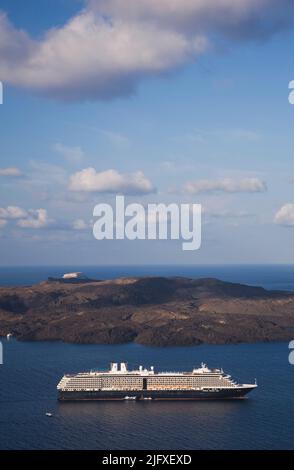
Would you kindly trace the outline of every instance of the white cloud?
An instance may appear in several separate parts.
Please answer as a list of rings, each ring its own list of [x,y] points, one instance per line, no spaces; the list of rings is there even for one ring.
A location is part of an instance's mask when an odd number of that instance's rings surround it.
[[[0,219],[19,219],[27,217],[28,213],[23,209],[17,206],[9,206],[5,208],[0,208]]]
[[[209,38],[249,39],[269,36],[278,31],[293,25],[293,0],[200,0],[88,0],[84,9],[69,20],[66,24],[51,29],[44,33],[41,39],[32,39],[26,32],[16,28],[11,24],[5,14],[0,14],[0,75],[2,80],[8,83],[50,95],[56,98],[73,100],[88,99],[108,99],[133,93],[139,81],[146,76],[166,73],[194,60],[209,48]]]
[[[30,210],[27,218],[21,219],[17,222],[17,225],[22,228],[35,229],[39,229],[44,228],[51,224],[53,222],[48,216],[46,209],[39,209],[35,210]]]
[[[278,8],[276,0],[88,0],[88,4],[99,13],[107,14],[114,18],[118,18],[128,21],[152,21],[160,25],[182,31],[194,32],[195,30],[221,32],[226,35],[231,35],[239,37],[259,35],[264,35],[282,27],[286,27],[287,21],[287,12],[282,10],[293,6],[291,0],[280,0]],[[283,25],[279,24],[280,18],[284,19]]]
[[[1,219],[0,220],[0,229],[6,226],[7,222],[7,220]]]
[[[77,219],[73,222],[72,227],[75,230],[81,231],[89,229],[90,225],[91,224],[87,223],[82,219]]]
[[[6,168],[0,168],[0,176],[17,177],[22,176],[22,174],[21,170],[15,167],[10,167]]]
[[[237,218],[240,219],[249,218],[254,216],[254,214],[244,211],[223,210],[222,210],[221,210],[217,212],[213,212],[207,211],[206,212],[210,217],[218,219],[218,218],[233,219]]]
[[[109,142],[116,146],[125,146],[129,144],[130,142],[128,138],[124,135],[120,133],[104,129],[99,129],[100,133],[107,138]]]
[[[46,227],[50,225],[53,221],[52,219],[49,219],[46,209],[41,209],[33,210],[35,209],[25,210],[17,206],[9,206],[5,208],[0,208],[0,227],[4,227],[7,223],[8,220],[15,220],[17,225],[18,226],[24,228],[33,228],[37,229]]]
[[[226,134],[225,130],[223,133],[225,138],[227,138],[233,140],[242,140],[251,142],[255,142],[259,140],[261,135],[257,132],[252,130],[244,129],[232,129],[232,130],[227,132]]]
[[[289,226],[294,226],[294,204],[292,203],[287,203],[280,208],[275,215],[274,220],[275,223],[280,225]]]
[[[195,129],[177,138],[178,139],[185,142],[190,142],[193,144],[201,144],[211,142],[212,140],[230,142],[234,141],[251,142],[255,142],[261,139],[262,135],[258,132],[250,129],[235,128],[230,129],[214,129],[210,130],[202,129]]]
[[[183,64],[205,50],[208,43],[200,34],[191,39],[173,30],[161,30],[152,23],[129,23],[118,20],[113,23],[88,10],[74,17],[62,28],[57,28],[47,33],[41,42],[32,42],[27,36],[23,36],[24,48],[24,55],[11,58],[9,44],[1,48],[0,76],[2,80],[17,86],[28,88],[51,95],[57,98],[75,100],[93,98],[107,99],[117,96],[126,95],[134,92],[138,80],[144,75],[161,73]],[[3,14],[0,18],[0,29],[8,31],[9,42],[13,44],[18,41],[19,33],[8,22]]]
[[[66,184],[67,178],[67,173],[64,168],[57,165],[48,164],[47,162],[39,160],[30,160],[31,174],[31,180],[29,181],[29,185],[34,184],[42,187],[43,188],[50,187],[54,184],[62,185]]]
[[[69,182],[69,189],[73,191],[92,192],[109,193],[136,194],[147,194],[155,192],[155,189],[150,180],[145,177],[144,173],[140,171],[129,174],[122,174],[117,171],[112,169],[98,173],[94,168],[89,167],[72,175]]]
[[[221,192],[234,193],[243,192],[250,193],[265,192],[267,188],[265,182],[257,178],[244,178],[239,180],[235,180],[230,178],[225,178],[217,180],[207,180],[209,179],[202,180],[190,181],[185,184],[184,189],[187,193],[193,194],[213,192]]]
[[[85,155],[82,149],[78,146],[72,147],[64,145],[60,143],[56,143],[53,147],[55,151],[63,157],[70,162],[79,163],[84,159]]]

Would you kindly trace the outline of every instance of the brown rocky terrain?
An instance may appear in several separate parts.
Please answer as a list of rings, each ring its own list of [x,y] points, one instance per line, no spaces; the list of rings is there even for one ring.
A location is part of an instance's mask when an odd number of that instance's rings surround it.
[[[78,343],[105,343],[109,344],[135,341],[142,344],[163,346],[172,345],[192,345],[204,343],[222,344],[228,343],[289,340],[294,337],[294,293],[273,291],[268,291],[262,288],[225,282],[215,279],[153,278],[133,278],[73,283],[63,283],[51,280],[29,287],[0,287],[0,336],[12,333],[18,340],[56,340]]]

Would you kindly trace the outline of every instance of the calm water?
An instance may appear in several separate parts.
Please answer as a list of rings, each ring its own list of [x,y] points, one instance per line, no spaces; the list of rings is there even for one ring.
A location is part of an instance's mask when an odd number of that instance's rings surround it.
[[[3,340],[4,365],[0,366],[0,449],[223,449],[294,449],[293,431],[294,405],[294,367],[288,364],[288,345],[283,343],[244,345],[208,346],[181,348],[150,348],[134,344],[113,346],[90,345],[85,346],[56,343],[23,343]],[[259,388],[244,401],[226,402],[171,402],[67,403],[59,404],[56,400],[56,384],[65,372],[76,372],[93,368],[105,368],[111,360],[128,362],[130,367],[142,364],[164,370],[188,370],[204,361],[210,365],[222,367],[240,381],[244,382],[258,380]],[[90,276],[101,278],[129,275],[167,275],[214,276],[226,280],[262,285],[268,288],[294,290],[294,267],[229,267],[161,267],[80,269]],[[0,273],[0,284],[15,284],[22,285],[41,281],[49,275],[59,275],[69,268],[42,268],[8,269],[1,268]],[[47,411],[55,413],[53,419],[45,416]]]
[[[66,345],[59,343],[19,343],[15,341],[4,342],[4,365],[0,367],[0,448],[5,449],[174,449],[263,449],[294,448],[293,435],[294,400],[293,394],[294,376],[294,367],[289,365],[287,344],[269,344],[226,346],[205,346],[189,348],[150,348],[137,345],[97,346]],[[112,360],[128,360],[130,367],[137,364],[155,365],[159,369],[190,369],[204,360],[214,366],[221,366],[239,380],[247,382],[257,377],[260,386],[246,401],[220,402],[137,402],[56,403],[56,384],[64,372],[75,372],[97,367],[104,367]],[[55,413],[53,419],[45,416],[47,411]]]

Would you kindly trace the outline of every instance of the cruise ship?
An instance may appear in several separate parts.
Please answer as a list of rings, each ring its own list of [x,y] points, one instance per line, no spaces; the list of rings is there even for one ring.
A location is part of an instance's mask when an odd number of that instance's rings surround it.
[[[147,369],[141,366],[135,370],[128,370],[127,363],[111,363],[109,371],[93,371],[71,375],[64,375],[57,387],[59,401],[106,400],[189,400],[212,399],[241,399],[257,387],[256,381],[252,384],[239,384],[221,369],[211,369],[202,363],[200,368],[194,369],[190,372],[155,372],[154,367]]]

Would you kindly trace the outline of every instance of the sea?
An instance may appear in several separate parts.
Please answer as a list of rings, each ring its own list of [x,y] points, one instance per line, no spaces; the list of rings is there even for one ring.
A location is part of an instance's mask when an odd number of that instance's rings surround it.
[[[293,429],[294,407],[294,366],[289,363],[289,343],[268,343],[225,345],[204,345],[193,347],[148,347],[136,344],[112,345],[80,345],[57,342],[24,342],[2,339],[3,363],[0,367],[0,449],[60,449],[145,450],[244,449],[294,449]],[[238,381],[244,383],[252,383],[257,380],[258,388],[241,401],[197,402],[107,402],[59,403],[56,398],[56,385],[64,373],[72,373],[93,369],[107,369],[110,361],[128,362],[130,368],[142,365],[164,371],[190,370],[204,362],[213,367],[221,367]],[[49,276],[57,276],[72,270],[82,271],[90,277],[101,279],[128,276],[167,276],[216,277],[222,280],[262,286],[269,289],[294,290],[294,266],[166,266],[58,267],[0,268],[0,285],[28,285],[43,281]],[[52,413],[53,417],[47,417],[45,413]]]

